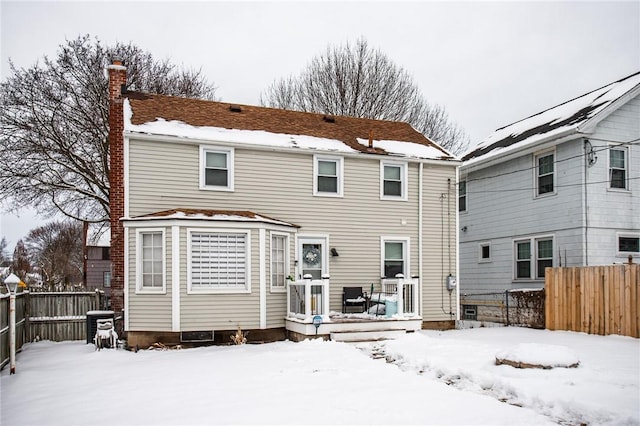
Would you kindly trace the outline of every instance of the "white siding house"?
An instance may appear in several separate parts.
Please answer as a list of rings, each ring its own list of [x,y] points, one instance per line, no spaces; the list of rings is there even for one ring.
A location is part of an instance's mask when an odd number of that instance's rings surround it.
[[[640,72],[497,130],[464,156],[459,172],[460,284],[462,295],[478,295],[503,292],[511,289],[540,288],[544,287],[544,271],[545,267],[603,265],[628,261],[629,256],[638,259],[640,251]]]

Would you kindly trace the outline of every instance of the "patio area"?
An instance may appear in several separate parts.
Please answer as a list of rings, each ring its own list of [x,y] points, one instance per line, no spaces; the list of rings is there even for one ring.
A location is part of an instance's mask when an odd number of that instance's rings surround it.
[[[308,275],[302,280],[290,282],[287,289],[287,316],[284,321],[291,340],[303,340],[308,337],[321,337],[326,340],[350,341],[381,340],[395,337],[421,329],[422,319],[419,314],[418,295],[420,281],[418,277],[406,279],[400,274],[395,278],[382,278],[377,286],[372,284],[368,291],[363,290],[362,295],[350,300],[361,307],[361,312],[345,312],[345,301],[343,295],[342,311],[330,310],[329,299],[330,278],[326,276],[319,280],[314,280]]]

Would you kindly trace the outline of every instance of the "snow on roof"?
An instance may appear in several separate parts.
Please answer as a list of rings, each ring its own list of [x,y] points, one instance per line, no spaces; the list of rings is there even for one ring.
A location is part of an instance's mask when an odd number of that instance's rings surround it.
[[[160,135],[248,145],[345,153],[359,153],[385,155],[403,155],[415,158],[442,160],[458,160],[454,156],[413,128],[408,123],[343,116],[337,116],[246,105],[232,105],[219,102],[134,92],[127,92],[124,107],[125,132],[134,133]],[[374,150],[368,149],[368,138],[374,138],[381,142]],[[363,143],[358,139],[367,140]]]
[[[596,116],[618,99],[640,85],[640,72],[638,72],[581,96],[497,130],[482,141],[462,158],[466,165],[514,151],[551,138],[578,131],[580,127]]]
[[[196,209],[172,209],[130,218],[125,218],[126,221],[159,220],[173,219],[184,220],[230,221],[235,222],[258,222],[267,223],[292,227],[299,227],[290,223],[248,211],[234,211],[218,210]]]
[[[245,130],[206,126],[193,126],[178,120],[168,121],[159,117],[155,121],[137,125],[131,123],[132,112],[128,99],[125,99],[125,131],[172,136],[205,140],[218,141],[287,148],[311,149],[338,152],[357,152],[339,140],[302,135],[281,134],[258,130]]]
[[[441,150],[432,146],[430,146],[409,142],[385,140],[376,140],[372,140],[373,147],[381,149],[391,155],[396,155],[413,158],[424,159],[441,159],[445,156]],[[369,142],[368,139],[357,138],[358,143],[364,146],[368,146]]]

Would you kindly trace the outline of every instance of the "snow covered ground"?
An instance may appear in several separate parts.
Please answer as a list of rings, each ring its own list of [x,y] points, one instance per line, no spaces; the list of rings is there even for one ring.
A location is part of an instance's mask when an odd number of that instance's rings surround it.
[[[640,425],[640,340],[617,336],[594,336],[578,333],[509,328],[479,328],[444,332],[422,331],[393,341],[359,344],[313,341],[201,348],[184,350],[131,352],[108,350],[97,351],[83,342],[40,342],[26,345],[17,360],[17,375],[10,375],[6,367],[0,377],[1,406],[0,425],[116,425],[294,424],[301,425],[350,424],[490,425],[543,424]],[[497,354],[530,363],[555,364],[579,361],[578,368],[519,369],[506,365],[494,365]]]

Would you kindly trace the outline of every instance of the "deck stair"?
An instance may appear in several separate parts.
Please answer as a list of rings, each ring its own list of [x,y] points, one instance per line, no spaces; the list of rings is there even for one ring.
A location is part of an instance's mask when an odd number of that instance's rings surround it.
[[[330,333],[330,340],[341,342],[369,342],[393,339],[406,335],[407,331],[403,329],[383,329],[379,330],[370,330],[366,331],[360,330],[353,330],[335,331]]]

